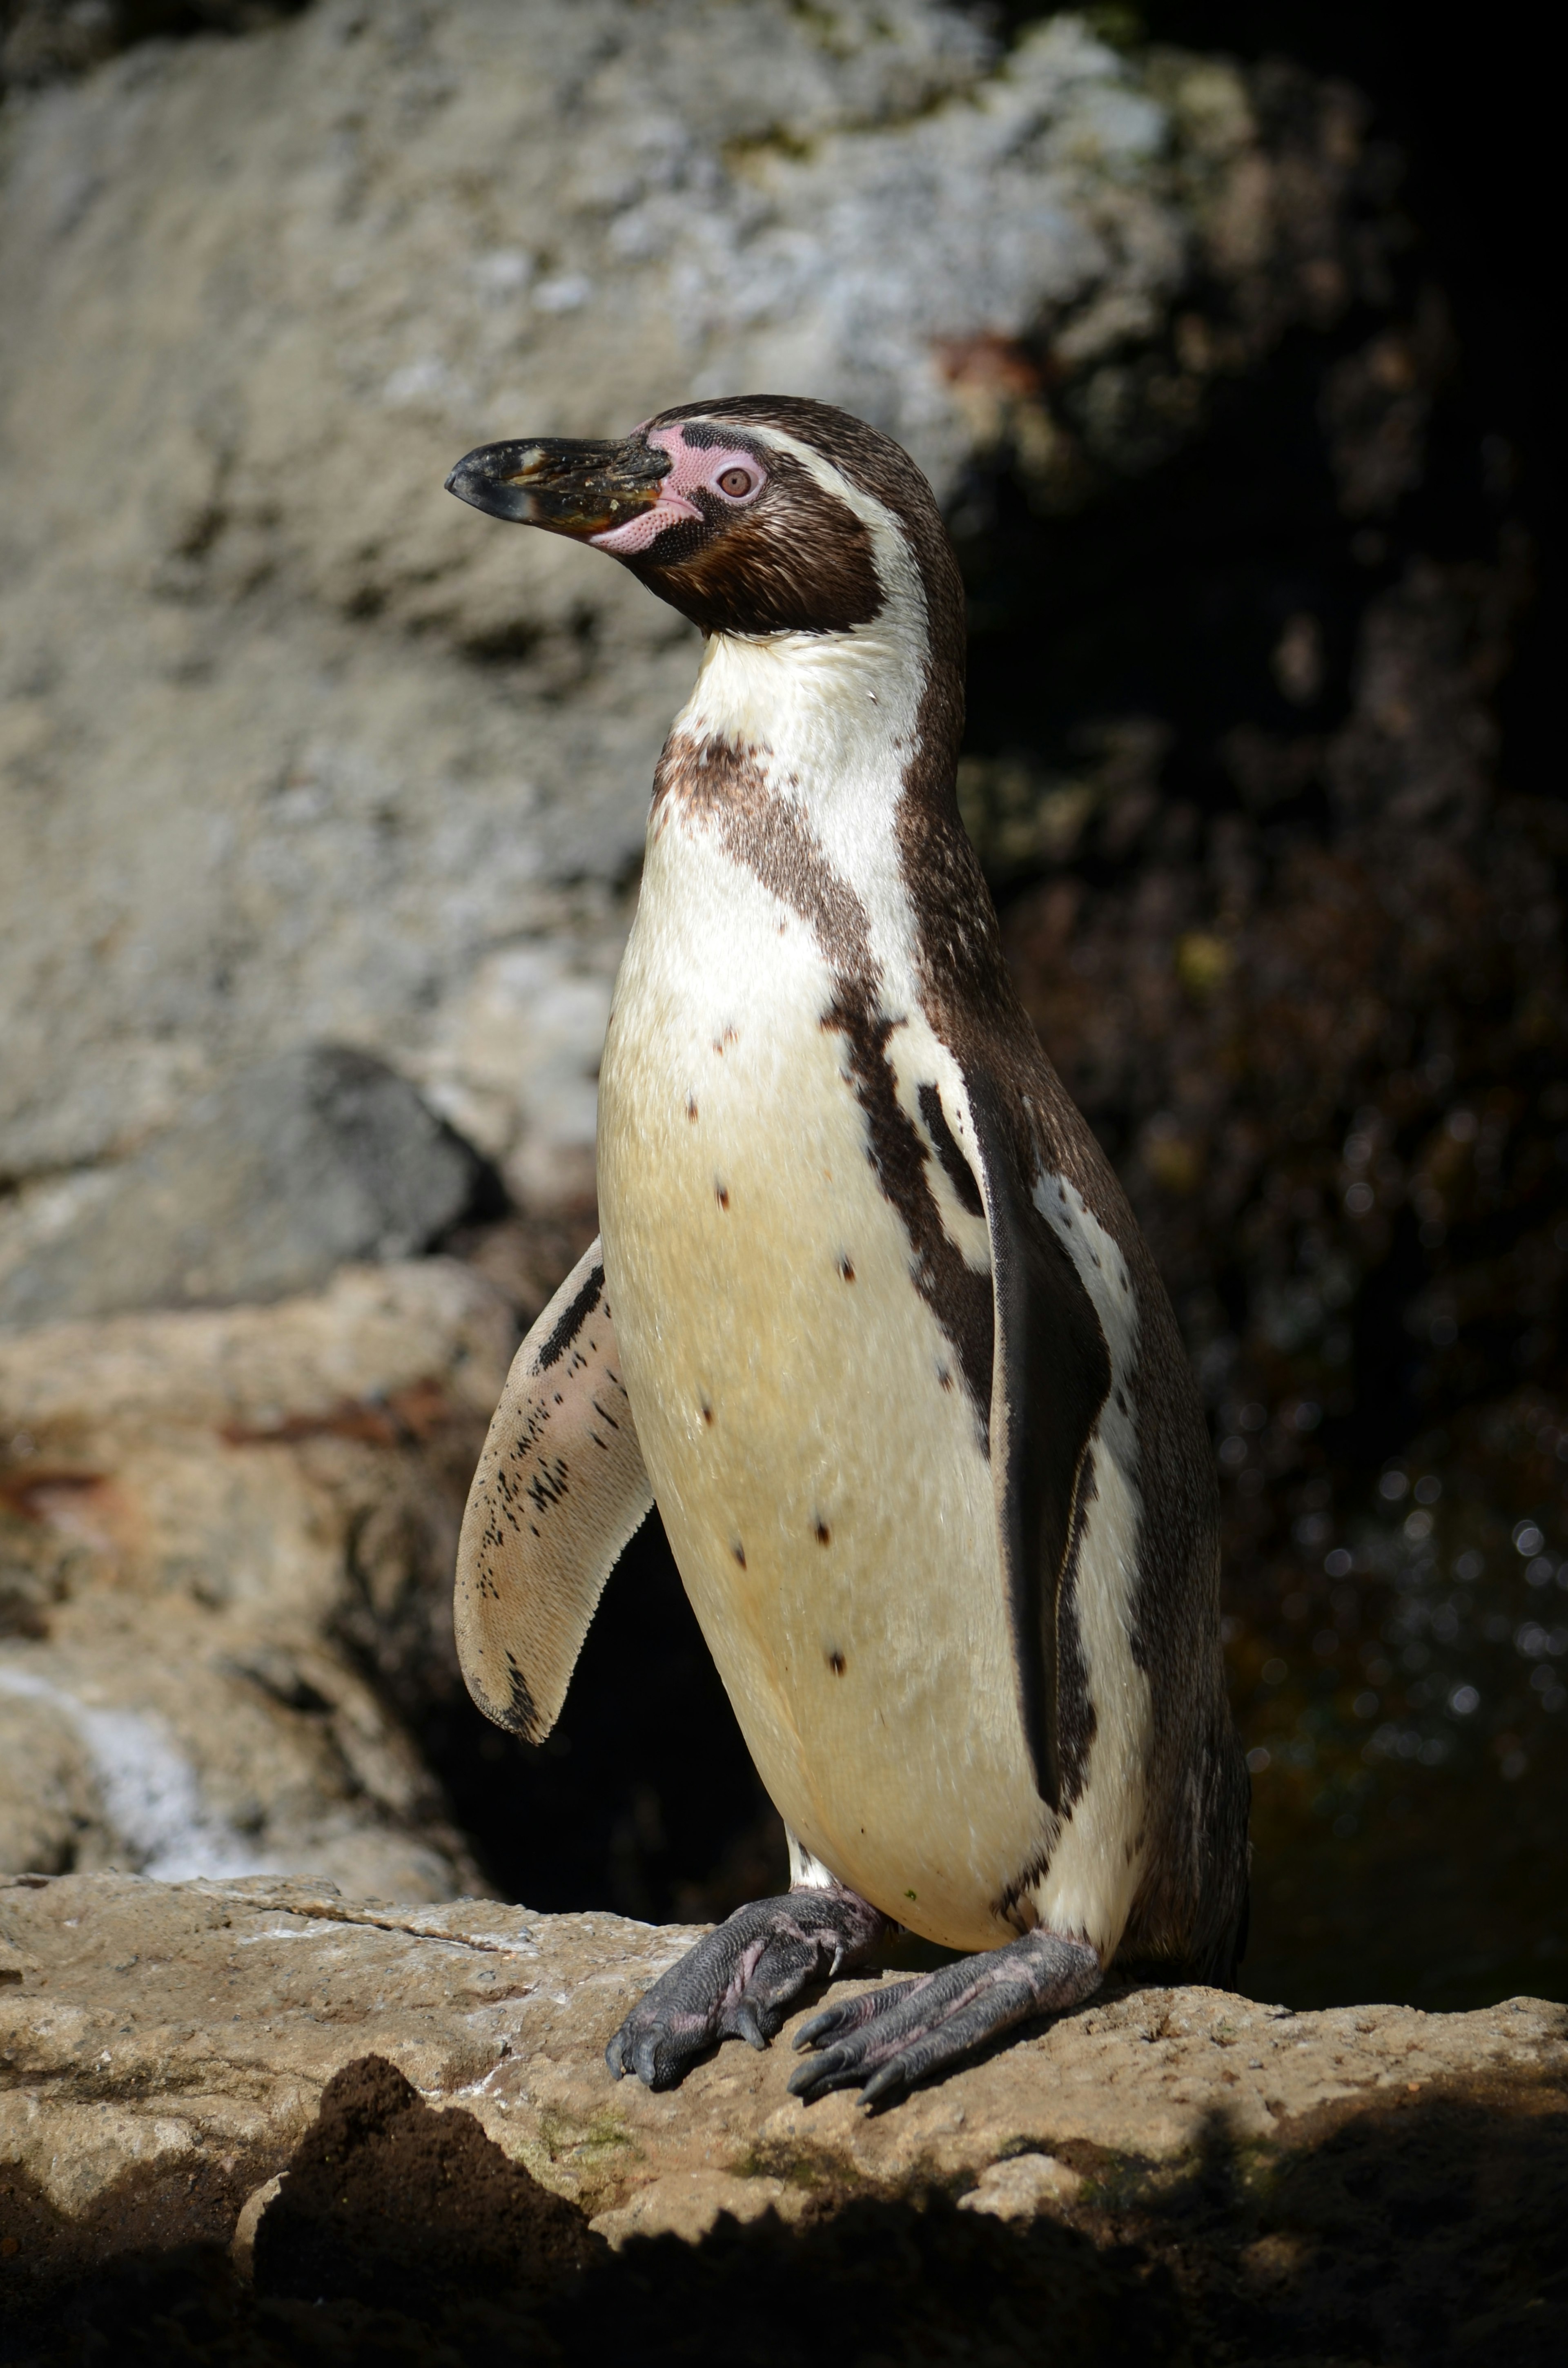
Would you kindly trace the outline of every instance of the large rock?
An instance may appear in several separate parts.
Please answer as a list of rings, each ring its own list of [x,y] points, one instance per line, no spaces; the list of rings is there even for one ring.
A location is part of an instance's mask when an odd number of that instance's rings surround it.
[[[483,1165],[469,1146],[437,1119],[407,1080],[376,1058],[347,1048],[309,1047],[278,1056],[199,1099],[174,1126],[133,1156],[34,1201],[0,1227],[0,1327],[150,1306],[273,1299],[323,1286],[340,1265],[363,1258],[403,1259],[426,1248],[472,1210],[483,1180]]]
[[[250,38],[141,46],[71,85],[10,94],[0,120],[0,453],[13,489],[0,507],[0,996],[10,1017],[0,1099],[0,1178],[51,1178],[122,1152],[172,1121],[189,1095],[303,1039],[356,1044],[401,1066],[530,1202],[558,1204],[589,1183],[597,1064],[656,747],[694,668],[690,631],[596,555],[478,521],[441,492],[450,461],[477,440],[533,427],[597,434],[688,394],[762,386],[842,401],[903,438],[949,498],[976,455],[1008,447],[1046,509],[1154,461],[1193,432],[1213,386],[1253,368],[1291,321],[1329,322],[1357,294],[1380,302],[1381,199],[1359,187],[1360,118],[1347,95],[1298,81],[1284,102],[1227,65],[1164,52],[1125,58],[1062,17],[1002,47],[964,11],[922,0],[801,11],[778,0],[446,0],[415,9],[330,1]]]
[[[510,1315],[486,1283],[456,1263],[344,1269],[326,1294],[277,1305],[45,1326],[0,1341],[0,1865],[21,1873],[119,1864],[174,1877],[275,1871],[317,1874],[349,1892],[440,1899],[480,1880],[387,1696],[401,1664],[417,1666],[426,1690],[458,1687],[450,1629],[450,1571],[466,1484],[513,1345]]]
[[[1404,2359],[1414,2316],[1526,2310],[1546,2271],[1568,2052],[1565,2009],[1522,1998],[1472,2015],[1429,2016],[1386,2006],[1305,2015],[1207,1989],[1121,1989],[874,2115],[842,2093],[807,2109],[786,2093],[796,2014],[766,2054],[728,2044],[663,2096],[609,2078],[601,2051],[627,2006],[695,1935],[599,1916],[541,1917],[480,1900],[422,1907],[355,1905],[320,1888],[255,1881],[176,1886],[104,1873],[0,1889],[0,2205],[12,2237],[3,2268],[19,2302],[61,2275],[135,2248],[232,2239],[277,2293],[352,2295],[377,2236],[388,2282],[369,2298],[401,2303],[435,2225],[476,2251],[511,2242],[514,2283],[594,2251],[548,2202],[562,2197],[613,2247],[662,2232],[700,2241],[727,2212],[769,2261],[779,2220],[801,2231],[800,2276],[839,2211],[855,2234],[835,2273],[899,2314],[919,2256],[898,2217],[901,2197],[927,2199],[926,2244],[959,2248],[942,2198],[974,2220],[973,2245],[1017,2299],[1027,2262],[984,2231],[1040,2222],[1077,2233],[1054,2271],[1113,2247],[1133,2325],[1144,2287],[1224,2328],[1275,2337],[1244,2357]],[[658,2255],[639,2256],[640,2358],[682,2331],[657,2322]],[[1034,2358],[1019,2326],[984,2358]],[[1331,2340],[1348,2308],[1366,2340],[1351,2352]],[[276,2183],[297,2149],[301,2214]],[[1444,2328],[1420,2356],[1497,2357],[1483,2349],[1451,2351]],[[599,2308],[606,2290],[588,2286],[573,2307]]]

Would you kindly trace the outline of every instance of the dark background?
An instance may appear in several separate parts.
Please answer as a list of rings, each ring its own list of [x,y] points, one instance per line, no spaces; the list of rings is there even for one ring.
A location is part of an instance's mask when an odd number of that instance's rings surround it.
[[[1519,787],[1561,795],[1561,763],[1554,763],[1550,707],[1551,652],[1562,650],[1561,366],[1554,367],[1558,312],[1548,235],[1555,207],[1547,185],[1557,143],[1552,79],[1524,19],[1500,17],[1486,27],[1419,6],[1226,5],[1146,6],[1139,16],[1153,38],[1252,60],[1278,55],[1356,84],[1373,103],[1375,130],[1396,145],[1405,162],[1404,193],[1424,256],[1453,310],[1461,362],[1462,400],[1471,425],[1504,436],[1516,454],[1511,505],[1531,534],[1535,589],[1517,638],[1513,670],[1498,695],[1508,775]]]

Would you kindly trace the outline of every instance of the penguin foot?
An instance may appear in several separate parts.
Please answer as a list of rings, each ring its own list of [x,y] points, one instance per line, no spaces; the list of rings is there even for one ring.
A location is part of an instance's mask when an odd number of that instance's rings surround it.
[[[799,1888],[787,1895],[745,1905],[704,1939],[651,1987],[608,2043],[605,2057],[614,2078],[631,2071],[653,2090],[675,2086],[693,2062],[713,2041],[735,2035],[761,2050],[778,2032],[793,1999],[814,1980],[825,1980],[862,1964],[895,1928],[858,1895],[837,1889]]]
[[[844,2087],[859,2087],[868,2105],[946,2067],[983,2042],[1024,2019],[1074,2006],[1098,1987],[1103,1974],[1097,1952],[1085,1942],[1038,1930],[1017,1941],[827,2009],[802,2027],[793,2044],[822,2050],[796,2069],[788,2086],[804,2101]]]

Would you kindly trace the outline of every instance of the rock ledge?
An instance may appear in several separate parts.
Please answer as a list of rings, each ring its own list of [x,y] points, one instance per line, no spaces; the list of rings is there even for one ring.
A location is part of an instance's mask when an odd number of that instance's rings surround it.
[[[1168,2180],[1222,2140],[1242,2155],[1311,2145],[1347,2119],[1463,2093],[1496,2114],[1530,2114],[1559,2095],[1568,2070],[1568,2009],[1523,1998],[1481,2012],[1434,2016],[1390,2005],[1301,2013],[1203,1988],[1122,1988],[874,2115],[842,2093],[807,2110],[786,2094],[793,2022],[765,2055],[728,2044],[665,2096],[608,2078],[601,2050],[631,2000],[695,1936],[599,1913],[547,1917],[483,1900],[398,1907],[269,1879],[169,1884],[110,1873],[14,1882],[0,1891],[0,2177],[30,2201],[29,2251],[62,2260],[102,2258],[135,2243],[230,2240],[248,2198],[286,2167],[333,2076],[370,2052],[397,2066],[432,2108],[466,2110],[505,2155],[580,2211],[613,2246],[636,2234],[703,2237],[719,2217],[811,2219],[845,2199],[943,2187],[971,2211],[1009,2219],[1066,2211]]]

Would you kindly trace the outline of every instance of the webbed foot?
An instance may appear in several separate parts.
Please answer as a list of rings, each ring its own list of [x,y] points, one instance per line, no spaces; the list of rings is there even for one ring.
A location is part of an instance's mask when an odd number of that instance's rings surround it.
[[[631,2071],[654,2090],[676,2084],[694,2059],[715,2040],[736,2035],[763,2049],[779,2029],[790,2003],[813,1980],[827,1979],[865,1962],[894,1928],[869,1903],[846,1890],[804,1888],[742,1907],[653,1985],[608,2044],[607,2062],[615,2078]]]
[[[1028,2017],[1073,2006],[1098,1987],[1102,1970],[1097,1952],[1085,1942],[1038,1930],[1017,1941],[827,2009],[801,2028],[794,2045],[822,2050],[796,2070],[788,2086],[805,2100],[842,2087],[859,2087],[868,2105],[946,2066],[997,2032]]]

